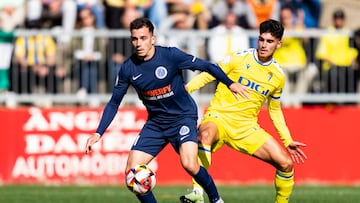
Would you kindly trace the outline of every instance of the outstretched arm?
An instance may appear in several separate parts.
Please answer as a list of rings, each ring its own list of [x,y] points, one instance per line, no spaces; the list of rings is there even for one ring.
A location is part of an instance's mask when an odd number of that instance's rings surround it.
[[[207,84],[215,80],[215,77],[210,74],[207,72],[201,72],[201,73],[192,78],[186,85],[186,90],[190,93],[191,93],[201,88]],[[248,98],[249,93],[250,93],[248,89],[244,86],[239,83],[233,82],[233,83],[228,86],[228,87],[232,92],[237,99],[238,94],[239,95],[245,98]]]

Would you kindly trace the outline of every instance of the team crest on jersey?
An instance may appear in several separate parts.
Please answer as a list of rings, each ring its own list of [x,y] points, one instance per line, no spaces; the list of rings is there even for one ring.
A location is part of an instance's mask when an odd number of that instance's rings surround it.
[[[270,81],[273,76],[273,73],[272,72],[268,72],[268,81]]]
[[[165,67],[161,66],[160,66],[156,68],[155,72],[155,76],[159,79],[164,79],[167,75],[167,69]]]

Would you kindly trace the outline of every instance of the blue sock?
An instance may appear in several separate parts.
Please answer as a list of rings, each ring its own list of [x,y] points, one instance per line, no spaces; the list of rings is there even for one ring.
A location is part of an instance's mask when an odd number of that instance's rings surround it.
[[[200,168],[199,172],[195,175],[193,177],[199,185],[201,185],[207,194],[211,203],[214,202],[215,202],[220,199],[220,197],[214,182],[212,178],[204,167],[200,166]]]
[[[157,203],[157,202],[152,192],[149,192],[149,193],[142,195],[136,195],[138,199],[139,199],[141,203]]]

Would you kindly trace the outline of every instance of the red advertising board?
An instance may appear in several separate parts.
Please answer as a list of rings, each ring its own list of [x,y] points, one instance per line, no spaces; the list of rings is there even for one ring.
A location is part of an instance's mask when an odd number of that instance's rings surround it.
[[[12,183],[63,184],[124,184],[124,169],[128,153],[134,139],[145,122],[147,115],[145,109],[139,108],[121,108],[101,141],[95,145],[94,152],[89,155],[84,154],[85,141],[96,129],[102,112],[102,108],[60,108],[42,109],[33,107],[29,108],[8,109],[4,108],[0,109],[0,120],[2,132],[2,138],[0,144],[0,182],[4,184]],[[360,184],[360,166],[357,162],[357,146],[360,140],[359,136],[360,126],[357,119],[360,115],[360,107],[338,107],[334,108],[320,107],[305,107],[303,108],[284,108],[284,114],[294,140],[305,142],[308,146],[303,150],[308,154],[308,159],[305,164],[295,165],[296,183]],[[251,157],[239,153],[227,147],[224,147],[213,155],[213,164],[209,170],[218,183],[231,184],[273,183],[274,168]],[[181,167],[178,157],[172,148],[168,146],[150,165],[156,171],[158,184],[190,184],[191,179]],[[276,137],[276,133],[267,114],[264,110],[260,115],[259,121],[264,128]]]

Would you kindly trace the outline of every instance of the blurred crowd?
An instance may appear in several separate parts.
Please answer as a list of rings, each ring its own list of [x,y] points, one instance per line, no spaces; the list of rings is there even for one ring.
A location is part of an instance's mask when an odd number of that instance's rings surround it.
[[[128,29],[129,22],[138,16],[146,16],[154,22],[158,34],[158,43],[170,46],[176,46],[184,50],[188,50],[189,40],[186,35],[167,36],[160,34],[172,30],[195,30],[208,31],[212,33],[206,40],[197,42],[202,49],[202,57],[215,62],[230,52],[256,46],[256,38],[248,36],[246,31],[257,29],[261,21],[270,18],[280,20],[284,25],[287,32],[318,28],[322,10],[322,0],[0,0],[0,91],[10,90],[19,93],[31,93],[35,91],[33,86],[40,87],[40,91],[52,93],[64,92],[64,81],[68,75],[79,78],[76,89],[79,96],[99,92],[98,82],[101,66],[108,67],[105,76],[111,86],[116,73],[124,59],[128,57],[132,52],[129,39],[120,38],[111,36],[104,40],[94,36],[94,30],[111,30]],[[328,26],[329,35],[318,39],[299,37],[287,37],[285,32],[283,44],[274,57],[284,69],[289,82],[284,91],[288,93],[305,93],[309,91],[326,92],[357,92],[359,56],[358,52],[360,45],[359,35],[360,31],[349,30],[346,25],[346,12],[340,8],[332,12],[333,24]],[[49,30],[60,29],[62,33],[58,38],[41,34],[26,36],[15,36],[13,32],[19,29],[33,31],[45,29]],[[70,33],[75,30],[82,32],[84,37],[74,43]],[[338,30],[355,32],[352,38],[349,34],[338,35]],[[321,79],[322,83],[317,85],[313,85],[315,78]],[[75,61],[66,61],[70,56]]]

